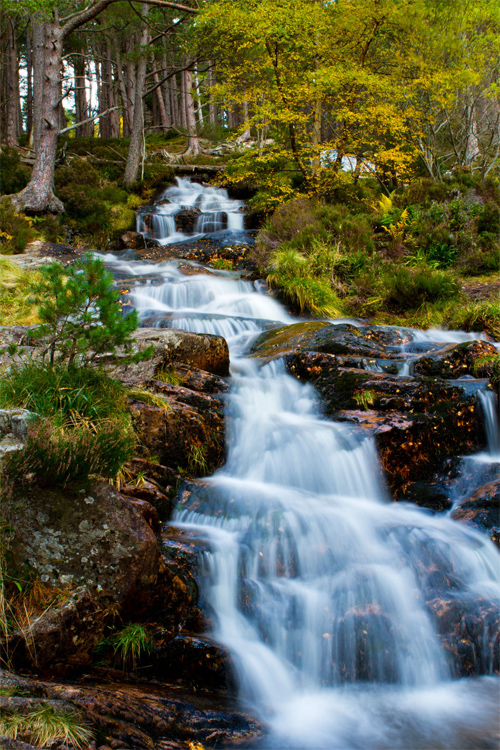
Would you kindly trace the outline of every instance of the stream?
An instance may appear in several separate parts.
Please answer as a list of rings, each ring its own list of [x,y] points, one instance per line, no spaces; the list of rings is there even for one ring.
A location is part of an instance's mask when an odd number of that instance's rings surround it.
[[[323,418],[315,389],[287,374],[281,359],[264,364],[246,353],[262,330],[297,322],[259,283],[240,280],[238,273],[193,267],[186,276],[177,261],[154,264],[106,255],[106,261],[115,274],[130,278],[130,298],[143,324],[223,335],[230,347],[232,384],[227,404],[228,440],[226,465],[195,489],[188,504],[179,506],[172,523],[207,538],[210,550],[200,557],[200,584],[215,624],[212,636],[230,651],[238,677],[240,701],[269,726],[269,737],[258,747],[303,750],[378,750],[384,748],[497,748],[498,679],[493,676],[493,647],[487,650],[483,677],[455,679],[427,609],[430,569],[443,574],[438,596],[475,606],[478,600],[499,604],[498,551],[486,536],[441,514],[434,515],[411,504],[391,502],[382,480],[374,438]],[[164,197],[142,229],[166,245],[212,232],[242,233],[242,206],[221,191],[180,180]],[[487,477],[498,475],[500,452],[494,393],[480,392],[488,440],[487,452],[468,458],[467,488],[456,482],[453,499],[458,502],[470,488],[471,465],[477,486]],[[479,335],[437,331],[412,331],[412,343],[400,349],[399,377],[408,376],[412,361],[443,344],[483,337]],[[198,207],[197,223],[188,235],[179,231],[174,218],[182,209]]]

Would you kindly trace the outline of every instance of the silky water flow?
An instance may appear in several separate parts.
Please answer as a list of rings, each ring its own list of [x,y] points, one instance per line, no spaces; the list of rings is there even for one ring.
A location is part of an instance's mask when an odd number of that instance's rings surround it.
[[[472,610],[478,601],[499,602],[498,552],[485,536],[442,515],[433,515],[410,504],[390,502],[383,484],[374,441],[341,424],[323,419],[314,389],[287,374],[282,360],[264,364],[244,354],[252,340],[269,324],[296,322],[257,285],[220,272],[183,276],[174,261],[156,266],[107,258],[111,265],[137,279],[129,297],[146,323],[226,336],[231,352],[232,387],[227,405],[228,453],[226,464],[191,494],[192,502],[178,509],[173,523],[207,538],[210,550],[200,558],[200,585],[216,626],[212,636],[230,651],[237,675],[240,699],[269,725],[269,736],[261,747],[317,750],[454,748],[497,748],[498,679],[492,676],[455,680],[424,602],[433,596],[464,602]],[[485,631],[485,672],[492,671],[493,657]],[[432,594],[433,580],[442,573],[439,593]],[[156,275],[156,283],[141,284],[141,276]],[[483,408],[491,420],[489,395]]]

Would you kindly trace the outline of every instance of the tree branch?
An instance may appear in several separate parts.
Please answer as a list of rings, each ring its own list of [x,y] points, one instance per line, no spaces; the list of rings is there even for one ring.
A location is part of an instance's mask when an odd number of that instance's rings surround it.
[[[61,30],[63,40],[72,32],[97,16],[110,5],[121,0],[99,0],[80,12],[66,17],[65,22]],[[162,7],[188,13],[196,14],[199,12],[197,9],[177,3],[172,0],[141,0],[146,4],[158,7]]]
[[[98,113],[93,116],[59,131],[59,135],[64,134],[81,126],[86,123],[91,122],[102,117],[103,117],[111,112],[122,108],[119,106],[114,107],[110,108],[103,112]]]

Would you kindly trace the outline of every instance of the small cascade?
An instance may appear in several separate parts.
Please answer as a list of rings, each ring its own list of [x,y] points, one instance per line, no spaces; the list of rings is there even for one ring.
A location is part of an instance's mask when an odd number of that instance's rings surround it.
[[[176,178],[176,184],[165,190],[151,210],[137,212],[137,231],[155,240],[163,245],[181,242],[222,231],[244,232],[244,202],[230,199],[225,189],[197,184],[188,179]],[[182,231],[176,218],[184,211],[192,212],[192,231]]]
[[[495,458],[496,460],[500,460],[500,427],[498,417],[498,407],[496,395],[493,391],[487,390],[481,390],[478,395],[483,410],[487,440],[487,447],[489,455]]]

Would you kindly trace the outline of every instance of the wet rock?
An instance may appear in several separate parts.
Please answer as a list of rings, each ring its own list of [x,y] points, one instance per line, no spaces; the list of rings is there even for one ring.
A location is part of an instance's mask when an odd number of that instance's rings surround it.
[[[396,648],[395,640],[390,619],[376,606],[362,608],[355,608],[342,617],[337,624],[335,637],[334,656],[334,668],[338,679],[348,682],[360,681],[377,682],[395,682],[397,678]]]
[[[133,231],[127,231],[121,236],[120,240],[122,248],[133,249],[140,249],[145,247],[145,244],[143,235],[137,232]]]
[[[181,634],[166,643],[159,649],[155,650],[154,659],[154,675],[160,676],[162,681],[169,682],[180,680],[184,684],[197,690],[203,688],[213,691],[221,690],[234,692],[235,684],[229,652],[207,637]]]
[[[225,393],[229,391],[229,384],[226,379],[195,367],[179,364],[173,366],[173,375],[180,380],[178,384],[194,391],[198,391],[208,394]]]
[[[162,566],[160,553],[154,533],[144,519],[142,513],[130,499],[123,496],[108,484],[96,482],[85,490],[60,489],[56,490],[33,488],[20,490],[10,502],[6,513],[13,530],[12,553],[19,567],[26,564],[50,585],[62,587],[84,580],[86,585],[105,592],[122,607],[133,606],[137,612],[147,601],[156,582]]]
[[[263,334],[256,340],[251,349],[252,354],[265,357],[271,358],[294,352],[316,352],[335,355],[364,357],[374,359],[380,358],[389,359],[393,356],[387,347],[370,337],[370,331],[365,337],[363,329],[350,324],[340,324],[336,325],[316,321],[296,324],[276,329]]]
[[[464,677],[485,674],[498,673],[500,669],[500,615],[495,604],[485,599],[468,600],[436,598],[426,602],[427,607],[435,622],[441,642],[456,677]]]
[[[225,455],[225,423],[223,405],[219,399],[179,386],[175,386],[155,381],[154,386],[157,391],[168,397],[168,402],[171,408],[168,412],[158,407],[138,402],[131,403],[130,409],[141,443],[150,455],[155,455],[160,463],[173,469],[182,469],[192,476],[202,476],[213,472],[222,465]]]
[[[431,481],[427,483],[422,481],[418,481],[412,483],[405,487],[404,491],[398,497],[398,499],[410,502],[422,507],[428,508],[436,512],[444,512],[450,510],[452,504],[446,487],[440,484],[436,484]]]
[[[481,361],[488,357],[496,356],[497,350],[493,344],[483,341],[471,341],[466,343],[448,345],[434,352],[415,361],[413,367],[415,373],[449,379],[456,379],[467,375],[475,377],[489,377],[491,373],[487,362]]]
[[[96,684],[88,679],[86,683],[72,684],[46,682],[22,678],[0,670],[0,688],[4,690],[16,690],[35,695],[39,700],[50,701],[53,706],[71,706],[75,712],[84,716],[86,723],[99,738],[99,747],[120,748],[132,748],[136,750],[153,750],[157,748],[185,748],[191,743],[200,743],[208,749],[223,746],[248,746],[264,737],[265,729],[255,718],[241,710],[234,701],[221,696],[201,695],[186,695],[182,692],[157,685],[151,686],[129,682],[106,681]]]
[[[154,356],[150,359],[139,363],[112,369],[114,376],[123,379],[134,379],[145,380],[153,378],[157,372],[175,363],[192,366],[218,376],[229,376],[229,352],[226,340],[220,336],[205,334],[197,334],[175,329],[141,328],[134,334],[137,350],[142,351],[153,344],[155,348]]]
[[[188,209],[181,211],[175,215],[175,221],[176,231],[189,234],[194,233],[198,217],[200,213],[199,209],[194,208],[192,209]]]
[[[286,358],[287,370],[300,379],[312,382],[321,396],[323,410],[328,417],[354,425],[374,435],[389,485],[397,499],[405,499],[401,494],[411,483],[428,480],[447,458],[479,451],[485,445],[485,432],[473,389],[469,393],[459,386],[442,380],[418,377],[404,379],[386,374],[339,367],[337,362],[332,362],[332,355],[311,352],[307,354],[297,353]]]
[[[500,547],[500,478],[484,485],[479,488],[462,502],[459,507],[452,512],[452,518],[477,528],[482,531],[486,532],[495,544]]]

